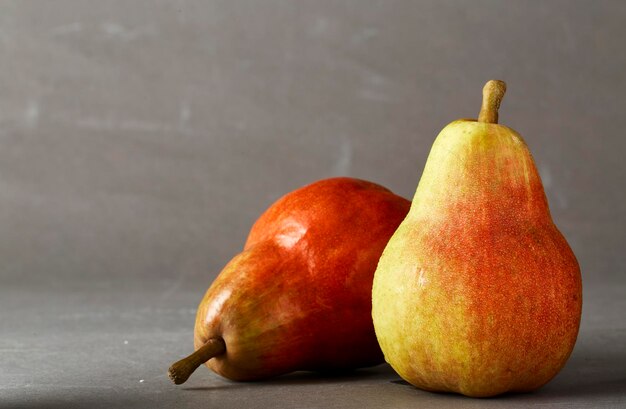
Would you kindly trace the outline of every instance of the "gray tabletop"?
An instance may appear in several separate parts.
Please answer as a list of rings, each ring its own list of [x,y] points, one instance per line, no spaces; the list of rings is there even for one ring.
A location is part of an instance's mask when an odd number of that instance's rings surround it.
[[[499,2],[495,1],[265,1],[148,2],[8,1],[0,4],[0,408],[221,407],[347,408],[484,407],[626,407],[626,280],[624,273],[626,178],[626,103],[625,3],[616,1]],[[577,345],[566,367],[551,383],[535,393],[482,400],[424,392],[405,384],[386,364],[337,377],[298,373],[259,383],[233,383],[201,367],[184,386],[173,386],[165,376],[168,365],[191,351],[195,310],[202,295],[224,264],[240,250],[254,218],[282,194],[316,180],[341,174],[375,181],[410,199],[435,136],[450,120],[478,115],[481,86],[490,78],[505,79],[509,86],[499,121],[521,132],[532,151],[543,180],[554,219],[580,260],[584,287],[583,320]]]

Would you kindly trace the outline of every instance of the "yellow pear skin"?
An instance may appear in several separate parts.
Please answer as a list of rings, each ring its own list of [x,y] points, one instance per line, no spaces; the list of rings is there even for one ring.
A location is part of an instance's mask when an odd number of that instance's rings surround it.
[[[478,120],[457,120],[446,126],[435,140],[408,214],[388,243],[379,262],[374,278],[372,315],[377,338],[387,361],[404,379],[419,388],[430,391],[454,392],[473,397],[487,397],[509,392],[528,392],[543,386],[558,373],[570,355],[577,337],[581,315],[582,291],[579,265],[567,242],[552,221],[543,187],[529,149],[519,134],[510,128],[497,124],[497,111],[506,87],[502,81],[489,81],[483,92],[483,106]]]

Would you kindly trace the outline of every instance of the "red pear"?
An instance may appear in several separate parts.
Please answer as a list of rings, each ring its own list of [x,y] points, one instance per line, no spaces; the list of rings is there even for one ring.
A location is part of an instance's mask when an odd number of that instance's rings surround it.
[[[299,370],[338,371],[375,365],[383,362],[371,319],[371,291],[374,272],[380,256],[387,242],[409,210],[410,202],[381,186],[365,181],[348,178],[334,178],[316,182],[286,195],[273,204],[254,224],[243,250],[228,263],[207,291],[198,308],[194,334],[195,353],[171,366],[169,376],[177,384],[183,383],[202,362],[218,374],[232,380],[246,381],[263,379]]]
[[[474,397],[488,397],[507,392],[527,392],[537,389],[554,377],[566,362],[575,344],[581,319],[582,287],[579,265],[568,243],[553,222],[540,178],[529,149],[520,135],[512,129],[498,123],[498,108],[505,91],[503,81],[488,81],[483,92],[483,105],[477,120],[457,120],[446,126],[435,140],[408,215],[390,240],[379,262],[373,285],[373,319],[378,339],[387,361],[408,382],[424,390],[454,392]]]

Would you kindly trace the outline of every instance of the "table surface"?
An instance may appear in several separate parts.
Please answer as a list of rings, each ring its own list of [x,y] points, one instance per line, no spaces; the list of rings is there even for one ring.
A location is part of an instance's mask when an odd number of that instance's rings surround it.
[[[166,371],[169,364],[190,352],[195,308],[202,291],[187,289],[162,290],[149,283],[138,283],[122,288],[111,288],[111,282],[91,282],[82,288],[70,287],[53,291],[29,282],[27,286],[9,285],[0,289],[0,309],[6,330],[0,336],[0,408],[83,408],[196,407],[243,408],[247,407],[298,408],[350,408],[481,407],[626,407],[626,304],[623,285],[594,285],[586,287],[582,326],[576,347],[567,365],[553,381],[536,393],[504,396],[485,400],[478,400],[450,394],[437,394],[421,391],[407,384],[387,365],[357,371],[348,375],[329,377],[304,372],[296,373],[265,382],[239,383],[224,380],[202,366],[185,385],[175,386],[167,379]]]

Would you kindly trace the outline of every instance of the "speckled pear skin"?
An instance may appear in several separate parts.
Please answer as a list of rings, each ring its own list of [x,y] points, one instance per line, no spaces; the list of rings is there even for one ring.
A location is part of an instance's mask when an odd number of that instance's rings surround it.
[[[519,134],[506,126],[469,120],[458,120],[445,127],[434,142],[408,215],[388,243],[379,262],[373,284],[373,318],[376,334],[386,360],[408,382],[424,390],[455,392],[474,397],[487,397],[509,392],[525,392],[537,389],[553,378],[564,365],[574,347],[580,323],[582,298],[581,277],[577,260],[566,241],[552,221],[543,187],[529,150]]]
[[[376,339],[371,318],[371,292],[373,276],[379,258],[387,242],[409,210],[409,201],[376,184],[351,178],[335,178],[319,181],[288,194],[277,201],[254,223],[243,251],[228,263],[207,291],[198,309],[195,327],[195,349],[199,348],[210,338],[223,338],[227,351],[211,359],[205,364],[215,372],[232,380],[247,381],[264,379],[298,370],[340,371],[383,363],[383,357]]]

